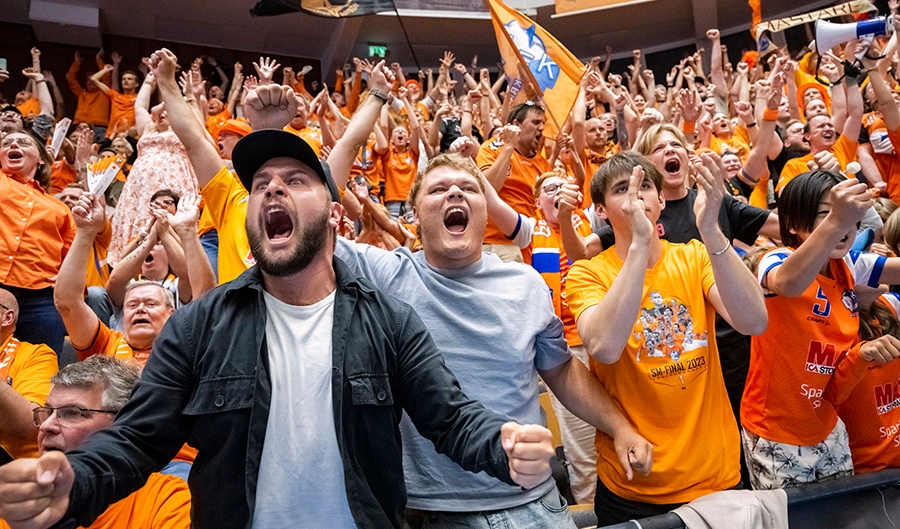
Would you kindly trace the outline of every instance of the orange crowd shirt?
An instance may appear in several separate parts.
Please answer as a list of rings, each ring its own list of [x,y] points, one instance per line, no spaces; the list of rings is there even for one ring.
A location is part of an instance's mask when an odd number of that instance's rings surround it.
[[[50,379],[58,370],[58,362],[56,353],[45,344],[34,344],[18,341],[12,336],[0,345],[0,362],[7,365],[0,364],[0,374],[4,375],[0,383],[8,384],[20,395],[37,407],[45,404],[50,388]],[[27,440],[7,439],[0,436],[0,444],[13,458],[38,457],[37,436]],[[12,361],[8,359],[12,354]]]
[[[137,94],[123,94],[109,88],[106,94],[111,104],[110,115],[106,137],[111,137],[117,125],[124,120],[126,124],[124,130],[126,131],[135,125],[135,112],[134,107]]]
[[[533,192],[533,187],[540,175],[553,169],[548,161],[541,153],[529,158],[514,150],[512,155],[508,175],[503,186],[498,192],[500,197],[518,213],[535,218],[537,209]],[[484,172],[496,162],[503,144],[502,140],[494,139],[483,144],[476,157],[476,164]],[[484,244],[510,244],[509,239],[489,220],[484,238]]]
[[[75,223],[70,211],[63,203],[46,194],[36,181],[22,183],[0,172],[0,197],[4,198],[0,212],[0,265],[0,284],[29,289],[40,289],[54,286],[52,278],[58,274],[61,263],[72,243],[75,233]]]
[[[822,442],[834,429],[838,416],[832,404],[837,394],[851,390],[864,374],[868,363],[859,355],[859,321],[855,285],[877,286],[885,257],[851,252],[843,259],[832,259],[829,263],[831,278],[820,274],[798,297],[780,296],[770,291],[766,292],[766,305],[770,322],[764,333],[751,339],[751,361],[741,404],[741,420],[743,427],[764,439],[797,446],[810,446]],[[789,248],[776,248],[765,254],[760,260],[758,272],[760,283],[774,269],[782,264],[794,251]]]
[[[810,170],[809,169],[807,163],[813,160],[814,155],[810,153],[805,156],[788,160],[782,171],[775,191],[778,193],[793,179],[797,176]],[[847,164],[853,161],[857,160],[857,153],[858,143],[847,140],[845,136],[840,136],[830,150],[840,164],[842,170],[846,169]]]
[[[601,364],[591,358],[590,369],[637,431],[654,446],[653,471],[647,476],[635,475],[631,482],[624,479],[612,438],[600,431],[596,436],[598,476],[614,494],[626,499],[656,504],[685,503],[707,494],[732,488],[739,482],[740,443],[738,430],[725,387],[715,340],[715,312],[707,297],[715,281],[707,251],[701,242],[693,240],[683,245],[661,241],[662,253],[654,266],[646,271],[642,299],[626,346],[620,358],[612,364]],[[566,281],[566,300],[577,321],[585,309],[600,304],[624,265],[614,246],[589,260],[579,260],[571,266]]]
[[[900,468],[900,362],[895,361],[884,364],[871,364],[867,366],[865,375],[852,391],[847,399],[837,405],[837,413],[844,422],[847,429],[855,473],[864,473],[877,471],[886,468]],[[895,318],[900,306],[900,299],[896,293],[887,293],[880,298],[894,312]]]

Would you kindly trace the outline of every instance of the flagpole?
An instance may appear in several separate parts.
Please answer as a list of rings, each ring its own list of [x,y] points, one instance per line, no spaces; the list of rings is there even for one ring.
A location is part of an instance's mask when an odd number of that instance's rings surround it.
[[[413,57],[415,63],[418,70],[421,70],[421,67],[417,58],[401,16],[400,15],[395,3],[393,0],[391,0],[391,5],[392,5],[398,20],[411,53]]]

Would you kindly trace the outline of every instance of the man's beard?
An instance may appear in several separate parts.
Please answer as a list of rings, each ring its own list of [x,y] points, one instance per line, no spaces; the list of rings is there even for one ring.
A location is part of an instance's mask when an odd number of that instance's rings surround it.
[[[295,244],[293,251],[288,257],[281,259],[276,259],[268,254],[264,247],[265,229],[257,224],[253,229],[247,222],[247,233],[252,255],[262,271],[270,275],[279,277],[291,275],[305,269],[325,246],[327,242],[329,213],[326,207],[320,215],[313,219],[307,227],[298,233],[292,233],[292,237],[299,236],[299,242]],[[295,224],[294,230],[299,229]]]

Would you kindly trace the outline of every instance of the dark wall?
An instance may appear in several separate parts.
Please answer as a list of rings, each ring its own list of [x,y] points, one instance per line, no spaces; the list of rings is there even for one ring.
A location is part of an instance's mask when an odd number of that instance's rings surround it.
[[[25,87],[26,78],[20,74],[22,69],[31,65],[30,48],[37,46],[41,51],[41,61],[42,69],[51,71],[55,77],[66,102],[66,113],[70,116],[74,114],[76,101],[66,84],[65,75],[71,64],[76,50],[81,52],[83,58],[81,76],[82,82],[91,69],[96,69],[95,58],[98,48],[86,48],[38,41],[30,27],[26,25],[0,23],[0,57],[7,59],[10,78],[0,86],[0,93],[8,100],[13,100],[17,92]],[[137,71],[141,58],[165,46],[177,55],[181,67],[188,68],[195,57],[206,55],[214,57],[231,79],[235,62],[242,62],[244,75],[255,74],[252,63],[259,60],[260,54],[255,53],[111,35],[102,38],[107,62],[111,62],[109,54],[115,50],[124,56],[120,69]],[[312,65],[313,69],[306,77],[307,88],[311,90],[310,81],[322,78],[319,60],[270,55],[284,66],[291,66],[296,72],[305,65]],[[206,78],[218,86],[219,81],[210,66],[204,64],[203,73]],[[276,81],[281,82],[281,70],[275,76]]]

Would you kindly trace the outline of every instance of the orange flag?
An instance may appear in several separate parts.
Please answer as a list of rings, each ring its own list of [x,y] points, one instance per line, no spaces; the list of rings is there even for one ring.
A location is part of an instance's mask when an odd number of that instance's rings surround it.
[[[578,93],[580,79],[585,69],[581,62],[549,33],[524,15],[497,0],[485,0],[490,11],[508,83],[507,97],[512,97],[515,103],[526,82],[540,92],[548,115],[544,136],[555,138],[570,112]]]

